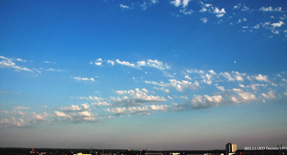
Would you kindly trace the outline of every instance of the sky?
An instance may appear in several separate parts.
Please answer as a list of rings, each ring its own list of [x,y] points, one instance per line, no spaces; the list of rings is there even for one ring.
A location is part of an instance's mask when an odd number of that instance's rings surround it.
[[[208,0],[88,0],[83,1],[71,0],[12,0],[0,0],[0,147],[90,148],[109,149],[148,149],[167,150],[186,149],[190,150],[211,149],[224,149],[225,144],[229,142],[237,144],[239,148],[251,146],[268,146],[287,145],[287,33],[287,0],[234,0],[230,1]]]

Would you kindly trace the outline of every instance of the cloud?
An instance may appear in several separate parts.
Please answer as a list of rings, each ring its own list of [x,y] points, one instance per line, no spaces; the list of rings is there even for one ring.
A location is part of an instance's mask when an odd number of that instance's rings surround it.
[[[121,65],[127,66],[135,68],[136,67],[135,64],[125,61],[121,61],[118,59],[116,59],[116,62]]]
[[[280,7],[274,8],[271,6],[267,7],[262,7],[258,10],[260,11],[267,12],[279,12],[283,9]]]
[[[146,105],[147,106],[137,107],[129,107],[128,110],[131,114],[141,114],[145,115],[150,114],[148,106]]]
[[[219,9],[218,7],[214,6],[211,4],[207,4],[201,1],[200,0],[201,6],[201,10],[199,10],[199,12],[204,13],[204,12],[208,12],[212,14],[215,14],[216,16],[216,17],[220,18],[224,16],[226,13],[225,9],[223,8]]]
[[[279,23],[274,23],[270,24],[274,27],[272,28],[280,27],[285,23],[282,21],[277,22]]]
[[[216,88],[222,91],[225,91],[225,88],[222,86],[217,85],[219,84],[215,84]]]
[[[86,100],[95,101],[99,101],[104,100],[100,97],[94,96],[90,96],[86,97],[76,97],[82,100]]]
[[[192,107],[196,109],[199,109],[212,107],[220,105],[221,102],[223,102],[223,97],[220,95],[208,96],[210,95],[194,95],[191,104],[192,102]]]
[[[215,7],[213,11],[214,14],[216,14],[216,17],[221,18],[219,17],[223,17],[226,12],[224,8],[220,9],[217,7]]]
[[[169,83],[165,83],[161,82],[160,83],[153,81],[145,81],[145,83],[156,85],[164,87],[173,87],[177,89],[175,90],[182,91],[186,89],[197,89],[195,88],[199,86],[199,83],[196,81],[193,83],[189,81],[184,80],[180,81],[179,81],[175,79],[171,79],[170,78]]]
[[[236,5],[232,8],[237,9],[242,9],[240,10],[246,12],[250,10],[251,9],[244,4],[239,3],[239,4]]]
[[[90,107],[88,103],[84,103],[82,104],[81,104],[85,110],[91,109],[90,108]]]
[[[67,70],[58,69],[50,68],[49,68],[47,69],[46,70],[46,71],[57,72],[63,72]]]
[[[207,73],[207,74],[204,75],[206,76],[201,76],[203,80],[203,82],[209,85],[213,82],[211,80],[212,76],[213,75],[211,75]]]
[[[64,121],[75,122],[96,122],[97,120],[94,116],[92,112],[91,111],[90,107],[88,103],[84,103],[83,105],[82,103],[82,108],[81,108],[77,105],[72,105],[69,107],[63,107],[59,108],[63,111],[55,111],[56,117],[56,119],[60,119]]]
[[[151,110],[156,111],[167,111],[170,106],[166,105],[150,105]]]
[[[269,80],[268,81],[268,76],[260,74],[256,75],[258,76],[253,76],[253,78],[259,81],[261,81],[268,82]]]
[[[228,81],[234,81],[234,78],[227,72],[222,73],[220,74],[225,77]]]
[[[19,62],[27,62],[27,60],[24,60],[20,58],[16,58],[15,60]]]
[[[1,119],[0,122],[0,127],[22,127],[29,126],[29,124],[28,124],[23,120],[25,119],[20,118],[16,119],[18,118],[13,117],[10,119]]]
[[[64,111],[68,112],[81,111],[81,108],[77,105],[71,105],[71,107],[61,107],[60,109]]]
[[[241,99],[243,100],[239,101],[239,103],[243,103],[253,101],[257,99],[255,95],[249,92],[246,92],[241,89],[235,88],[232,90],[237,93],[240,98]]]
[[[177,7],[179,7],[181,4],[181,0],[173,0],[175,1],[171,1],[170,3]]]
[[[240,73],[236,71],[237,72],[233,71],[232,72],[234,75],[235,80],[240,81],[244,81],[244,78],[242,77],[246,76],[246,73]]]
[[[90,81],[94,82],[95,81],[94,78],[80,77],[81,76],[77,77],[71,77],[74,79],[80,81]]]
[[[104,101],[105,102],[96,102],[92,103],[92,105],[97,106],[110,106],[110,104]]]
[[[31,108],[29,107],[21,106],[17,106],[13,108],[16,110],[26,110]]]
[[[57,111],[53,112],[57,115],[56,116],[67,119],[72,120],[72,117],[63,112],[59,111]]]
[[[170,1],[170,4],[174,5],[176,7],[182,6],[182,8],[185,8],[183,9],[180,10],[180,11],[185,14],[191,14],[192,12],[193,11],[189,12],[186,12],[186,9],[185,9],[187,7],[190,1],[191,0],[173,0],[175,1]]]
[[[171,68],[166,64],[164,65],[161,61],[155,60],[157,59],[153,60],[149,59],[149,61],[148,59],[146,63],[147,65],[147,66],[155,68],[162,70],[163,70]]]
[[[89,63],[91,64],[95,64],[93,65],[101,66],[103,61],[102,58],[98,58],[96,61],[92,62]]]
[[[118,97],[116,98],[112,97],[111,100],[115,105],[122,105],[122,104],[126,106],[140,105],[144,103],[151,102],[163,102],[168,101],[163,97],[151,95],[148,95],[145,90],[146,89],[139,90],[141,89],[137,88],[134,90],[119,90],[115,92],[122,97]],[[127,95],[129,96],[126,96]]]
[[[48,61],[43,61],[43,63],[48,64],[56,64],[56,62]]]
[[[16,65],[16,63],[12,61],[12,59],[4,57],[5,56],[0,56],[0,68],[12,68],[16,70],[17,71],[22,71],[33,72],[32,70],[26,67],[24,67]],[[18,61],[21,60],[22,60],[23,63],[23,60],[19,58],[18,58],[17,57],[16,62],[17,60],[18,59]]]
[[[268,94],[262,93],[262,96],[266,99],[276,99],[276,97],[274,91],[269,91]]]
[[[199,83],[196,81],[193,83],[185,80],[179,81],[175,79],[171,79],[169,80],[171,85],[171,86],[175,88],[179,91],[183,91],[185,89],[196,89],[197,86],[199,86]]]
[[[33,120],[30,121],[34,124],[35,124],[39,122],[43,122],[48,121],[48,115],[45,111],[43,114],[36,114],[35,112],[31,113],[33,114],[33,118],[32,116]]]
[[[124,107],[119,107],[115,108],[111,108],[113,109],[107,108],[106,111],[112,113],[116,115],[120,115],[126,113],[126,108]]]
[[[203,18],[201,18],[201,20],[203,23],[207,23],[208,21],[209,20],[205,17]]]
[[[126,5],[122,4],[120,4],[120,7],[124,9],[130,9],[130,7]]]
[[[113,65],[115,64],[115,62],[111,60],[107,60],[107,63]]]

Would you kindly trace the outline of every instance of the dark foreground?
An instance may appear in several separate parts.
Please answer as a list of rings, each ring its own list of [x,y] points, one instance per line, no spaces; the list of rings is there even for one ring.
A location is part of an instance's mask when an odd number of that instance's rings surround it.
[[[92,155],[226,155],[226,154],[225,150],[193,150],[195,151],[187,150],[167,150],[163,151],[149,150],[127,150],[107,149],[103,150],[97,149],[93,149],[92,151]],[[91,154],[91,149],[64,149],[42,148],[35,148],[33,151],[32,148],[0,148],[0,155],[73,155],[79,153],[87,154]],[[287,150],[269,151],[251,151],[237,150],[235,154],[236,155],[287,155]]]

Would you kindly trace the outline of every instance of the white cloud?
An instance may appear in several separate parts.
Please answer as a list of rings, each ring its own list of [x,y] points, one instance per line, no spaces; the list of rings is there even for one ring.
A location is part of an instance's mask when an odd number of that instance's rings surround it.
[[[0,61],[0,68],[12,68],[16,70],[17,71],[24,71],[33,72],[31,69],[24,67],[16,65],[17,64],[13,62],[12,59],[4,57],[5,56],[0,56],[0,59],[3,59],[1,60]]]
[[[57,64],[55,62],[49,61],[43,61],[43,63],[50,64]]]
[[[203,82],[209,85],[212,83],[211,79],[212,77],[213,76],[207,73],[205,76],[202,76]]]
[[[283,9],[280,7],[274,8],[270,6],[268,7],[262,7],[258,10],[260,11],[267,12],[279,12]]]
[[[203,18],[201,18],[201,20],[203,23],[207,23],[208,21],[209,20],[205,17]]]
[[[189,70],[186,70],[186,72],[192,74],[193,73],[202,74],[206,73],[202,70],[193,69]]]
[[[152,0],[150,1],[154,4],[158,3],[158,0]]]
[[[198,87],[199,85],[197,81],[193,83],[185,80],[179,81],[175,79],[170,79],[169,82],[170,80],[170,85],[175,88],[179,91],[183,91],[185,89],[196,89],[197,85]]]
[[[182,4],[184,8],[185,7],[188,6],[188,5],[190,1],[191,0],[183,0]]]
[[[160,90],[168,94],[169,92],[170,94],[170,90],[163,87],[160,88],[154,87],[154,89]]]
[[[220,74],[222,75],[229,81],[234,81],[234,78],[227,72],[222,73]]]
[[[222,86],[217,85],[219,84],[215,84],[215,85],[217,88],[218,89],[222,91],[225,91],[225,88]]]
[[[256,75],[258,76],[253,76],[253,78],[259,81],[261,81],[268,82],[269,80],[268,81],[268,76],[260,74]]]
[[[101,66],[102,64],[102,62],[95,62],[94,64],[98,66]]]
[[[223,97],[220,95],[208,96],[210,95],[194,95],[194,96],[191,103],[192,103],[192,107],[195,108],[207,108],[217,106],[222,102],[223,102]]]
[[[185,78],[189,80],[193,80],[192,79],[189,75],[185,75]]]
[[[21,106],[17,106],[13,108],[16,110],[26,110],[31,108],[29,107]]]
[[[120,7],[124,9],[129,9],[130,7],[126,5],[122,4],[120,4]]]
[[[215,75],[216,75],[216,72],[213,70],[209,70],[209,73]]]
[[[255,95],[249,92],[245,92],[241,89],[234,88],[233,91],[237,93],[240,98],[241,98],[243,102],[247,102],[256,100],[257,99]]]
[[[77,105],[71,105],[71,107],[61,107],[60,109],[67,112],[80,111],[81,111],[81,108]]]
[[[67,70],[58,69],[50,68],[49,68],[47,69],[46,70],[46,71],[57,72],[63,72]]]
[[[150,84],[151,84],[164,87],[169,87],[170,85],[165,83],[161,81],[162,82],[149,81],[145,81],[145,83]]]
[[[182,6],[183,8],[187,7],[190,1],[191,0],[176,0],[169,2],[174,5],[176,7]]]
[[[27,62],[27,60],[24,60],[20,58],[16,58],[15,60],[19,62]]]
[[[123,97],[119,98],[112,98],[111,101],[115,103],[113,104],[125,104],[126,106],[135,105],[139,105],[148,102],[163,102],[167,100],[163,97],[151,95],[147,95],[146,90],[146,89],[139,90],[141,89],[137,88],[134,90],[122,90],[116,91],[117,94],[123,96]],[[124,96],[122,95],[127,95],[129,96]]]
[[[90,81],[94,82],[95,81],[94,78],[80,77],[71,77],[74,79],[80,81]]]
[[[102,102],[96,102],[92,103],[92,105],[97,106],[110,106],[110,104],[104,101]]]
[[[45,112],[42,114],[36,114],[34,111],[33,114],[33,118],[32,122],[35,123],[40,122],[47,121],[48,114]]]
[[[257,90],[257,87],[260,87],[258,86],[263,87],[267,87],[267,85],[265,84],[251,84],[250,87],[254,90]],[[249,87],[249,86],[245,86],[248,87]]]
[[[234,72],[233,70],[232,74],[233,73],[236,80],[239,81],[244,81],[244,80],[243,76],[247,75],[244,73]]]
[[[279,23],[274,23],[270,24],[274,27],[272,28],[280,27],[285,23],[282,21],[277,22]]]
[[[138,66],[146,66],[146,62],[144,61],[137,61]]]
[[[119,107],[115,108],[111,108],[113,109],[107,108],[105,111],[113,113],[117,115],[120,115],[126,113],[126,108],[124,107],[120,108],[122,107]]]
[[[159,69],[162,70],[171,68],[166,64],[164,65],[162,62],[155,59],[155,60],[148,59],[146,63],[147,65],[147,66]]]
[[[276,97],[274,91],[269,91],[268,94],[262,93],[262,96],[266,99],[276,99]]]
[[[72,119],[71,116],[67,115],[66,113],[58,111],[53,112],[57,115],[56,116],[65,118]]]
[[[135,67],[135,64],[125,61],[121,61],[118,59],[116,59],[116,62],[121,65],[132,67]]]
[[[91,112],[87,111],[86,111],[79,112],[79,115],[85,117],[91,117],[92,116]]]
[[[150,114],[148,106],[146,105],[147,106],[139,107],[129,107],[128,110],[131,114],[139,113],[140,114]]]
[[[10,118],[12,119],[1,119],[0,122],[0,127],[15,127],[13,126],[18,127],[30,126],[28,125],[30,124],[25,123],[24,119],[20,118],[18,119],[14,117]]]
[[[216,14],[216,17],[221,18],[219,17],[223,17],[226,12],[224,8],[220,9],[217,7],[215,7],[213,13]]]
[[[82,100],[88,100],[95,101],[99,101],[104,100],[102,98],[95,96],[90,96],[86,97],[76,97]]]
[[[170,106],[166,105],[150,105],[151,110],[156,111],[167,111]]]
[[[179,7],[181,4],[181,0],[173,0],[175,1],[171,1],[170,3],[177,7]]]
[[[116,64],[115,63],[115,62],[111,60],[107,60],[107,64],[108,63],[112,65]]]
[[[197,89],[195,88],[199,86],[199,83],[196,81],[193,83],[189,81],[184,80],[180,81],[179,81],[175,79],[171,79],[170,78],[169,83],[165,83],[161,82],[160,83],[153,81],[145,81],[145,83],[156,85],[164,87],[172,87],[176,88],[179,91],[183,91],[185,89]]]
[[[85,103],[81,104],[85,110],[90,109],[90,107],[88,103]]]

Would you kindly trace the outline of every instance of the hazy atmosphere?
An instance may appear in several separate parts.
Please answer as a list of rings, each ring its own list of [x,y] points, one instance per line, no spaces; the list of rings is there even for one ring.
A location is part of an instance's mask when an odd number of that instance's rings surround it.
[[[280,143],[287,146],[287,0],[233,0],[227,1],[211,0],[97,0],[0,0],[0,140],[0,147],[14,147],[93,148],[125,149],[129,148],[166,149],[223,149],[226,142],[236,143],[240,149],[247,146],[275,146]]]

